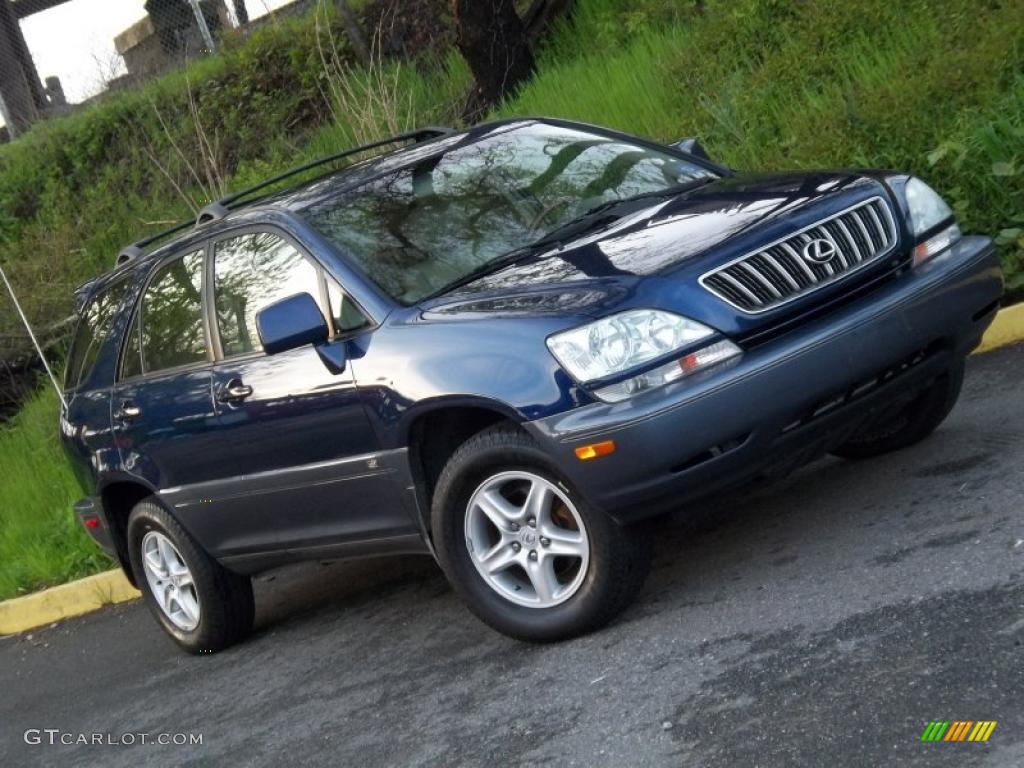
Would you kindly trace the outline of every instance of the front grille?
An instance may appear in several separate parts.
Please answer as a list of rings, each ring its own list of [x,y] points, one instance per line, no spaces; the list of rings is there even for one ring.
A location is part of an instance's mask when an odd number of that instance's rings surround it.
[[[888,254],[896,246],[896,229],[889,206],[880,197],[874,197],[759,250],[703,275],[700,279],[702,285],[720,298],[746,313],[758,313],[772,309],[838,280]],[[824,263],[817,263],[804,254],[809,245],[821,240],[826,250],[835,249],[832,258]]]

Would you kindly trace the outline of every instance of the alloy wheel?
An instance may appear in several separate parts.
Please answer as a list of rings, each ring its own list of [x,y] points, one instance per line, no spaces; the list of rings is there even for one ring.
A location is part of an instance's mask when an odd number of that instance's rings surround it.
[[[159,531],[149,531],[144,536],[141,545],[143,566],[150,590],[164,614],[176,628],[187,632],[194,630],[200,623],[201,610],[193,576],[180,553],[169,538]]]
[[[524,471],[508,471],[494,475],[483,482],[471,496],[465,516],[465,539],[470,558],[487,585],[504,598],[519,605],[536,608],[550,608],[566,601],[578,591],[586,576],[590,552],[588,535],[582,518],[570,498],[557,486],[539,475]]]

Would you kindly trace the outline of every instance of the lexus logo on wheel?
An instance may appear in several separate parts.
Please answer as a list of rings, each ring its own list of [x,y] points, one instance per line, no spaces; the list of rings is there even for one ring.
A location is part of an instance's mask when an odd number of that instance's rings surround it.
[[[802,253],[805,260],[815,264],[825,264],[831,261],[837,255],[838,250],[835,244],[829,240],[820,238],[809,241],[804,247]]]

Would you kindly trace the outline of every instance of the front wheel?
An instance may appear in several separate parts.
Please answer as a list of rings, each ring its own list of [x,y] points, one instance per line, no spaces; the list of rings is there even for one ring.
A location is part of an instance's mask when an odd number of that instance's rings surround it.
[[[136,582],[142,590],[149,609],[163,629],[186,651],[197,654],[216,652],[243,638],[251,629],[254,616],[254,601],[250,578],[227,571],[195,543],[177,520],[152,499],[143,499],[131,512],[127,529],[130,560]]]
[[[432,528],[439,561],[457,592],[479,618],[506,635],[529,641],[552,641],[572,637],[601,627],[626,607],[641,587],[649,569],[650,553],[649,537],[641,529],[618,526],[610,517],[590,507],[560,476],[530,437],[513,427],[503,425],[483,431],[465,442],[447,462],[435,489],[432,513]]]

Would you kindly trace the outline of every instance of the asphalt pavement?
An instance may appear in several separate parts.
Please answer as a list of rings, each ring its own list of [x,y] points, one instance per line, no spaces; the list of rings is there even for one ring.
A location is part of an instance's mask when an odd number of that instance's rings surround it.
[[[125,605],[0,641],[0,766],[264,765],[269,766],[784,766],[1024,766],[1024,345],[972,358],[963,399],[944,426],[924,444],[891,456],[857,463],[825,458],[784,479],[679,512],[659,530],[654,571],[638,602],[611,627],[584,638],[547,647],[522,644],[497,635],[466,612],[429,559],[388,559],[336,565],[313,564],[261,577],[257,583],[257,633],[244,644],[210,657],[188,657],[161,634],[141,603]],[[931,720],[998,721],[987,743],[920,742]],[[202,744],[155,744],[160,734],[201,736]],[[118,743],[61,745],[94,735]]]

